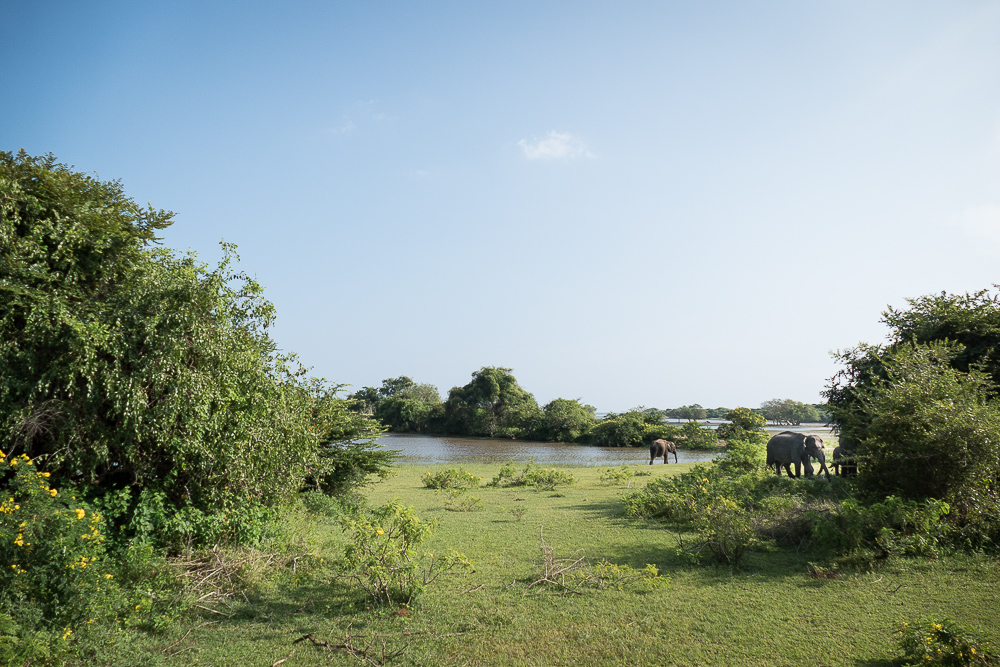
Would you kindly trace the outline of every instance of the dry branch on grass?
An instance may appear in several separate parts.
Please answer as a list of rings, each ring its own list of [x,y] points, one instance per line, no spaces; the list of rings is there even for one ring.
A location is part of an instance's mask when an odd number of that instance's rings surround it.
[[[411,632],[380,634],[351,634],[351,624],[344,630],[344,639],[339,642],[331,642],[318,640],[312,633],[308,633],[293,641],[295,645],[308,640],[312,645],[329,651],[342,650],[361,662],[380,667],[403,654],[416,639],[422,636],[429,636],[440,637],[453,635],[440,635],[430,632]],[[394,638],[404,639],[405,643],[401,646],[390,650],[389,645]],[[279,664],[292,655],[290,655],[271,666]]]
[[[544,527],[540,527],[540,539],[542,555],[543,576],[524,588],[524,593],[537,586],[548,584],[556,586],[564,596],[569,593],[580,594],[579,589],[585,582],[571,576],[567,585],[567,576],[579,571],[586,563],[586,555],[576,556],[581,550],[574,552],[573,556],[568,558],[556,558],[554,549],[544,542]]]
[[[529,590],[539,586],[532,594],[539,594],[546,585],[556,588],[557,594],[564,596],[568,594],[582,595],[582,589],[624,588],[638,586],[647,588],[654,587],[668,583],[670,578],[660,576],[658,568],[648,563],[643,570],[637,570],[627,565],[617,565],[604,560],[594,565],[588,563],[585,555],[580,555],[580,549],[567,558],[557,558],[553,547],[545,544],[543,527],[540,531],[540,541],[542,553],[542,576],[524,589],[522,594],[527,594]]]
[[[238,595],[249,604],[249,599],[245,593],[249,581],[262,571],[273,566],[279,555],[252,549],[232,550],[219,550],[217,544],[209,551],[193,557],[175,560],[171,563],[179,570],[177,576],[196,597],[193,605],[214,614],[223,615],[229,614],[205,605],[221,605],[226,607],[229,600]]]

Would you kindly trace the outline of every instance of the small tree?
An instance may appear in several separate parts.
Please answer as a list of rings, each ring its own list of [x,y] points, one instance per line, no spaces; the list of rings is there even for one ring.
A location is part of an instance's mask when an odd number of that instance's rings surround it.
[[[730,442],[738,440],[753,442],[766,440],[766,434],[764,428],[766,421],[764,417],[751,409],[743,407],[738,407],[726,413],[725,418],[729,423],[720,425],[716,432],[719,438]]]
[[[1000,406],[991,396],[994,387],[988,375],[974,369],[965,374],[955,369],[951,363],[964,351],[961,345],[935,344],[900,346],[891,358],[885,360],[886,380],[875,384],[863,396],[865,411],[871,415],[866,438],[858,443],[858,455],[862,461],[858,479],[863,488],[878,496],[895,495],[909,499],[935,498],[947,501],[960,521],[982,524],[995,522],[1000,503]]]
[[[582,404],[579,399],[567,399],[557,398],[544,406],[542,410],[543,416],[538,436],[545,440],[565,442],[573,442],[589,433],[597,423],[594,406]]]
[[[457,434],[498,437],[523,437],[535,431],[542,416],[534,397],[518,385],[510,368],[484,367],[472,374],[472,380],[465,386],[451,388],[445,407],[448,431]]]

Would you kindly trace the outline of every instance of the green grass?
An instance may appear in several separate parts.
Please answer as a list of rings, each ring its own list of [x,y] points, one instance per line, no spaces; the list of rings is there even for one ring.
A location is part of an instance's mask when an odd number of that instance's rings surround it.
[[[423,551],[458,549],[475,562],[475,572],[437,579],[410,609],[372,607],[345,579],[334,579],[329,564],[345,543],[335,520],[302,512],[289,525],[296,537],[276,576],[264,581],[249,600],[216,607],[228,616],[204,612],[204,618],[159,640],[167,665],[269,666],[284,658],[283,667],[362,664],[353,656],[296,640],[310,632],[318,642],[341,643],[346,633],[387,635],[389,649],[413,641],[392,665],[886,665],[896,654],[894,630],[899,623],[926,616],[951,617],[966,626],[980,626],[990,641],[1000,642],[995,610],[1000,609],[1000,565],[995,558],[959,556],[936,561],[901,560],[874,573],[843,573],[839,579],[817,580],[808,576],[810,555],[792,548],[752,554],[739,573],[722,566],[693,566],[677,555],[675,535],[657,524],[624,519],[620,499],[624,487],[600,484],[600,468],[571,468],[578,483],[547,492],[524,488],[470,490],[484,502],[482,511],[458,512],[445,510],[447,495],[424,487],[421,477],[436,466],[401,466],[397,475],[366,490],[374,505],[396,497],[441,523]],[[590,590],[581,595],[524,595],[524,589],[542,574],[541,532],[558,556],[585,555],[594,564],[602,559],[640,569],[650,562],[672,581],[658,589]],[[661,476],[689,469],[691,464],[632,467]],[[465,465],[469,472],[491,480],[499,465]],[[299,559],[293,573],[290,559],[309,552],[313,556]],[[630,483],[641,486],[654,477],[636,477]]]

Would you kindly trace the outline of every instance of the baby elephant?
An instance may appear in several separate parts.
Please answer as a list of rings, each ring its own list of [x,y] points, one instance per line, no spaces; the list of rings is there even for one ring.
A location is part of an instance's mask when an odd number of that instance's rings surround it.
[[[650,446],[650,465],[653,465],[655,458],[662,456],[666,465],[669,461],[669,454],[672,453],[675,459],[675,463],[677,463],[677,451],[674,443],[663,439],[657,439],[652,442]]]

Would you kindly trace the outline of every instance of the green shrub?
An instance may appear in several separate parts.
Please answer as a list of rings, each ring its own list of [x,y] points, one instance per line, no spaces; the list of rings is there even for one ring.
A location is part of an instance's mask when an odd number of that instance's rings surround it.
[[[725,563],[734,568],[738,567],[747,551],[761,543],[756,534],[755,516],[739,504],[725,497],[716,497],[706,503],[699,505],[693,522],[698,532],[700,544],[694,553],[698,553],[707,548],[717,561]]]
[[[628,484],[635,475],[632,469],[624,464],[618,468],[609,468],[602,471],[600,477],[601,482],[607,484]]]
[[[686,423],[682,426],[678,444],[688,449],[711,450],[717,450],[719,443],[719,437],[715,430],[710,428],[702,428],[701,424],[697,421],[691,421]]]
[[[766,421],[765,417],[751,409],[743,407],[738,407],[725,414],[724,418],[730,423],[721,423],[716,431],[718,437],[731,443],[736,440],[765,443],[767,438],[764,428]]]
[[[939,622],[928,620],[922,620],[902,624],[897,631],[902,658],[910,665],[938,665],[952,667],[998,665],[1000,661],[991,644],[983,641],[951,619],[944,619]]]
[[[766,442],[759,438],[752,437],[747,439],[734,439],[729,441],[724,453],[716,456],[713,461],[722,471],[728,474],[740,474],[763,469],[766,461]]]
[[[463,488],[477,488],[481,485],[482,478],[471,474],[463,468],[449,468],[432,473],[428,472],[423,475],[423,482],[426,487],[434,489]]]
[[[644,569],[639,570],[626,565],[620,565],[604,560],[594,565],[583,565],[580,569],[567,573],[565,578],[567,585],[577,590],[581,588],[590,588],[599,590],[612,589],[620,591],[625,590],[632,590],[638,592],[650,591],[670,583],[670,578],[660,574],[659,570],[655,565],[647,564]]]
[[[498,487],[533,486],[540,490],[552,490],[559,485],[566,485],[575,483],[576,479],[572,474],[552,468],[543,468],[535,463],[534,459],[530,459],[523,469],[518,473],[513,461],[506,463],[488,485]]]
[[[922,503],[891,496],[880,502],[865,506],[855,499],[844,500],[833,513],[814,516],[813,535],[821,546],[848,552],[856,564],[863,565],[872,559],[897,555],[938,556],[948,526],[941,520],[950,511],[947,503],[930,498]]]
[[[365,498],[357,494],[349,493],[343,495],[331,496],[319,491],[309,491],[300,495],[304,507],[309,513],[329,517],[338,517],[357,514],[365,505]]]
[[[444,572],[460,566],[471,570],[471,565],[464,555],[454,552],[436,557],[432,553],[419,554],[417,548],[432,535],[437,521],[422,521],[413,508],[394,500],[357,516],[341,519],[341,525],[350,535],[351,540],[345,550],[345,556],[341,566],[345,574],[356,583],[375,601],[382,604],[409,603],[423,591],[424,587]]]
[[[449,496],[445,501],[444,506],[445,510],[460,512],[478,511],[483,509],[483,504],[480,497],[469,495],[466,489],[445,489]]]

